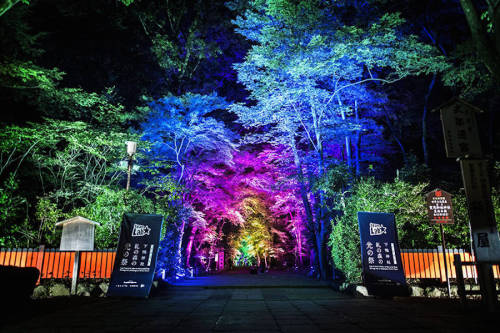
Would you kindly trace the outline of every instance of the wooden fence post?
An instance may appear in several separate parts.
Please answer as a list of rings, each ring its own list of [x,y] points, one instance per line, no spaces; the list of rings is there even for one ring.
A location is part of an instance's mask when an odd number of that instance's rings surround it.
[[[77,282],[79,273],[80,253],[80,251],[75,251],[73,266],[72,280],[71,287],[71,295],[75,295],[76,293]]]
[[[37,257],[36,267],[40,272],[37,283],[37,286],[40,282],[40,280],[42,276],[42,272],[44,257],[44,253],[45,247],[44,245],[40,245]]]
[[[466,304],[466,299],[465,286],[462,268],[462,264],[460,256],[460,254],[454,254],[454,263],[456,274],[457,283],[458,291],[457,289],[462,305],[465,306]]]

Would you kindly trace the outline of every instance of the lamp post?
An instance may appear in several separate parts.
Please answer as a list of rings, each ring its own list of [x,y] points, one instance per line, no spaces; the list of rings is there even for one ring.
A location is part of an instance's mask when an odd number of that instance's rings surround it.
[[[127,153],[129,157],[128,164],[127,174],[127,178],[126,191],[128,191],[130,187],[131,171],[132,171],[133,161],[133,157],[136,152],[137,147],[137,143],[132,141],[128,141],[126,142],[127,148]]]

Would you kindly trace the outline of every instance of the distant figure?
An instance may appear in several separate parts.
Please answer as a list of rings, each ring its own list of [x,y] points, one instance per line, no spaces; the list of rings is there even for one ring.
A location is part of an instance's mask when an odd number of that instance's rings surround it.
[[[261,273],[265,273],[266,271],[266,266],[264,261],[261,261],[260,266],[260,271]]]

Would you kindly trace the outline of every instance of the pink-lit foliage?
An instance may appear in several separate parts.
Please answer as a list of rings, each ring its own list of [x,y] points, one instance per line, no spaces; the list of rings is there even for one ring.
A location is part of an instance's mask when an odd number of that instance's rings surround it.
[[[186,262],[187,266],[200,261],[205,267],[209,267],[214,254],[226,245],[238,244],[239,237],[248,236],[249,230],[259,230],[267,232],[273,237],[268,249],[263,250],[265,263],[272,257],[281,262],[284,254],[291,253],[295,258],[295,264],[300,265],[307,250],[307,234],[304,221],[302,203],[297,194],[298,186],[293,176],[293,170],[290,166],[290,155],[282,146],[274,147],[268,147],[235,151],[231,160],[226,163],[213,163],[209,161],[198,164],[193,176],[194,185],[190,194],[193,204],[204,216],[205,224],[191,224],[186,250]],[[258,217],[260,224],[265,225],[265,229],[251,228],[249,220],[255,222]],[[228,258],[234,258],[239,249],[229,248]],[[224,234],[225,224],[230,224],[231,235]],[[255,240],[263,235],[254,235]]]
[[[143,138],[152,143],[149,157],[159,174],[170,174],[183,189],[177,206],[179,212],[172,222],[175,228],[165,241],[175,254],[169,262],[175,262],[175,272],[182,271],[182,266],[191,266],[197,263],[208,269],[217,251],[226,250],[226,257],[233,258],[238,250],[230,247],[239,244],[239,238],[247,236],[248,244],[252,244],[257,263],[261,259],[268,264],[270,259],[284,261],[283,255],[293,256],[287,262],[293,261],[298,265],[302,264],[309,243],[304,221],[304,210],[298,193],[299,189],[291,152],[288,146],[274,143],[244,144],[237,145],[238,137],[221,122],[211,117],[213,111],[227,107],[227,102],[215,95],[203,96],[192,93],[177,97],[170,95],[149,103],[147,107],[149,114],[143,125],[144,133]]]

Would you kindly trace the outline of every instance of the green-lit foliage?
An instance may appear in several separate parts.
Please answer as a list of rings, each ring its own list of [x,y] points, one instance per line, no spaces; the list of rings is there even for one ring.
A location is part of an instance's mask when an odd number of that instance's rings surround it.
[[[101,194],[103,188],[115,186],[125,177],[125,170],[118,166],[118,162],[125,158],[124,142],[131,137],[127,134],[95,128],[86,123],[54,120],[47,119],[42,123],[32,123],[25,126],[10,125],[2,128],[0,132],[0,176],[4,181],[2,186],[0,204],[4,213],[1,217],[2,234],[1,243],[10,246],[26,246],[41,243],[56,246],[53,223],[68,217],[68,213],[74,209],[94,203],[97,196]]]
[[[12,170],[15,174],[21,166],[21,162],[25,161],[27,169],[36,167],[38,179],[43,186],[44,195],[52,198],[62,208],[80,203],[89,203],[98,192],[99,186],[116,184],[120,177],[124,175],[124,170],[120,169],[117,164],[120,159],[124,158],[124,143],[130,136],[122,133],[98,130],[83,122],[75,122],[47,120],[41,124],[32,124],[26,127],[14,126],[4,127],[0,133],[0,155],[3,161],[0,171]]]
[[[33,228],[23,220],[18,223],[11,223],[16,218],[21,216],[26,206],[26,199],[20,193],[18,189],[19,185],[17,181],[11,173],[0,186],[0,246],[7,246],[18,247],[21,245],[27,244],[33,237]]]
[[[266,261],[275,254],[272,244],[272,236],[270,224],[270,215],[263,201],[257,197],[249,197],[243,200],[242,209],[245,221],[243,228],[238,237],[232,246],[236,251],[233,259],[235,266],[258,264],[262,261]]]
[[[20,2],[27,5],[29,4],[29,0],[0,0],[0,16],[1,16],[9,10],[15,5]],[[128,0],[124,0],[126,1]]]
[[[495,81],[493,76],[486,69],[482,61],[475,51],[472,41],[469,40],[458,45],[455,50],[451,53],[449,59],[455,64],[449,70],[444,72],[442,79],[445,85],[451,88],[462,97],[469,100],[495,87]]]
[[[151,214],[156,212],[155,206],[152,200],[147,198],[136,191],[114,190],[108,188],[104,188],[101,194],[98,195],[95,201],[84,207],[73,211],[71,215],[80,215],[97,222],[101,224],[95,231],[95,245],[99,248],[106,248],[115,247],[117,244],[122,218],[124,213],[147,213]]]
[[[247,236],[245,237],[241,237],[237,244],[236,254],[233,260],[235,267],[242,266],[251,266],[256,264],[256,259],[253,248],[252,243],[251,236]]]
[[[117,127],[137,118],[141,114],[137,115],[125,113],[122,105],[111,102],[108,96],[112,94],[113,88],[108,88],[105,93],[88,92],[80,88],[60,88],[59,83],[65,74],[56,68],[48,69],[41,67],[30,62],[9,61],[0,59],[0,88],[13,91],[13,100],[24,100],[32,107],[38,110],[41,115],[58,119],[75,120],[84,121],[100,127]]]
[[[138,16],[145,34],[151,41],[151,51],[160,67],[164,69],[167,76],[178,80],[179,84],[177,93],[181,93],[181,87],[185,81],[191,79],[197,70],[203,67],[203,62],[216,58],[222,54],[222,50],[207,32],[209,26],[212,30],[215,24],[219,25],[223,23],[213,21],[205,13],[212,10],[211,16],[217,15],[217,4],[203,1],[188,2],[183,0],[175,0],[173,1],[163,1],[151,2],[145,6]],[[211,62],[211,66],[217,66],[216,62]]]
[[[99,127],[117,127],[125,124],[130,120],[140,117],[140,114],[126,113],[123,106],[114,99],[113,87],[107,88],[101,92],[87,91],[79,87],[72,87],[62,84],[65,73],[56,67],[48,68],[40,64],[39,58],[46,53],[40,46],[47,34],[33,30],[28,23],[28,11],[23,8],[18,8],[2,18],[0,29],[0,47],[2,51],[0,55],[0,102],[5,103],[11,107],[18,108],[27,113],[16,115],[31,120],[39,120],[41,116],[49,117],[57,119],[85,121]]]
[[[332,256],[337,268],[344,272],[348,281],[358,283],[361,279],[361,272],[360,245],[357,216],[357,212],[361,211],[376,212],[387,212],[395,214],[399,240],[401,248],[434,248],[441,244],[438,228],[429,224],[425,205],[424,194],[429,190],[428,185],[423,183],[415,185],[398,179],[387,183],[378,182],[371,178],[365,178],[356,182],[344,199],[342,208],[345,214],[332,220],[332,232],[330,238],[330,245],[332,249]],[[444,226],[448,247],[469,248],[469,230],[465,199],[463,195],[456,195],[453,200],[456,225]]]
[[[35,217],[38,224],[38,230],[36,234],[36,238],[34,240],[35,244],[44,244],[48,246],[57,247],[58,245],[58,238],[60,235],[60,233],[56,232],[56,228],[55,224],[62,219],[65,215],[57,206],[55,203],[51,202],[49,198],[40,198],[36,206],[36,210]]]

